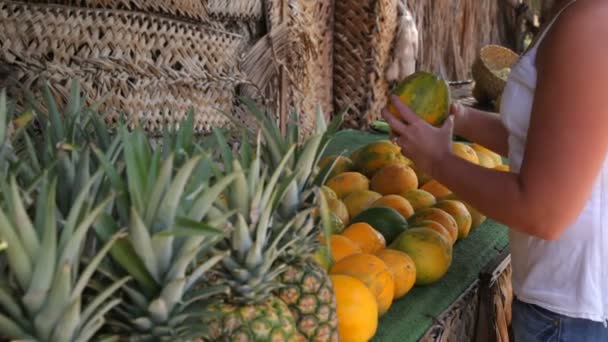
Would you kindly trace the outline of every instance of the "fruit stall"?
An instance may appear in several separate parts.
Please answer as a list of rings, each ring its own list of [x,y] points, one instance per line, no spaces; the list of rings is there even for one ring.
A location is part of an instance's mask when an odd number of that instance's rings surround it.
[[[201,1],[57,0],[49,1],[0,1],[0,340],[79,341],[507,341],[511,299],[507,227],[493,221],[416,167],[389,138],[387,125],[378,118],[391,92],[398,91],[406,103],[413,93],[424,92],[428,103],[412,106],[427,121],[440,125],[452,101],[493,109],[500,105],[500,91],[524,38],[519,29],[534,21],[522,1],[435,0],[410,2],[404,0],[320,1],[283,0]],[[453,154],[480,166],[509,173],[508,161],[485,147],[454,137]]]

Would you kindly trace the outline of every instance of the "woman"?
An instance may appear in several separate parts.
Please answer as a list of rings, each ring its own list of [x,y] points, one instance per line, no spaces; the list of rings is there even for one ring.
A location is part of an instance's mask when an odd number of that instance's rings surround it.
[[[509,226],[515,300],[513,304],[513,329],[516,342],[543,341],[608,341],[608,186],[608,4],[608,0],[580,0],[563,4],[553,20],[513,68],[502,97],[501,116],[456,105],[452,105],[450,116],[441,129],[431,126],[420,119],[396,97],[391,98],[399,113],[395,118],[385,109],[382,114],[392,127],[393,138],[402,148],[403,153],[414,161],[418,167],[449,188],[460,198],[496,220]],[[451,154],[451,140],[453,132],[508,157],[511,172],[494,171],[470,163]]]

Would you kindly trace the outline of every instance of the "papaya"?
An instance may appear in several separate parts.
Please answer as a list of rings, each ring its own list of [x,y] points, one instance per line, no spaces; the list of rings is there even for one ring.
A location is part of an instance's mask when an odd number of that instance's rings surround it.
[[[434,195],[429,192],[422,189],[415,189],[399,194],[403,197],[411,204],[412,208],[416,211],[425,208],[431,207],[436,204],[436,199]]]
[[[446,197],[453,193],[452,192],[452,191],[442,184],[433,178],[423,185],[420,189],[426,191],[430,193],[437,199],[441,199]]]
[[[498,165],[493,168],[494,169],[500,171],[509,172],[510,170],[510,169],[509,165]]]
[[[471,216],[472,220],[471,229],[475,228],[482,224],[486,221],[487,217],[478,210],[467,203],[458,199],[456,195],[452,194],[451,195],[446,197],[445,199],[450,200],[456,200],[461,202],[465,205]]]
[[[501,165],[502,163],[502,158],[500,155],[493,151],[479,144],[475,143],[474,142],[471,146],[471,148],[477,152],[485,154],[490,157],[493,161],[495,165]]]
[[[390,248],[401,251],[408,255],[414,261],[416,272],[416,285],[428,285],[436,282],[442,278],[447,272],[452,263],[453,255],[452,245],[449,240],[438,232],[428,228],[420,227],[422,228],[411,228],[399,235],[395,241],[391,244]]]
[[[407,219],[414,214],[414,209],[410,203],[406,199],[401,196],[397,195],[386,195],[372,203],[371,207],[383,206],[392,208],[399,212],[403,217]]]
[[[349,220],[349,216],[348,209],[344,203],[344,202],[338,199],[329,199],[327,202],[329,210],[339,218],[344,225],[348,224]]]
[[[477,155],[479,161],[479,165],[485,168],[493,168],[496,166],[494,160],[487,154],[483,152],[477,151],[475,151]]]
[[[384,195],[397,194],[418,188],[418,180],[416,174],[412,168],[406,165],[400,164],[393,164],[384,167],[376,172],[370,182],[370,189]]]
[[[334,191],[339,199],[343,199],[348,196],[351,192],[360,191],[364,191],[369,189],[369,179],[361,173],[355,172],[345,172],[331,178],[327,181],[326,185]]]
[[[373,191],[364,190],[366,191],[356,191],[349,194],[344,200],[344,204],[345,204],[349,214],[349,217],[353,217],[357,215],[364,210],[371,206],[371,204],[383,196]]]
[[[401,153],[401,148],[397,145],[388,140],[380,140],[364,146],[354,152],[350,157],[353,161],[355,170],[370,178],[379,170],[386,166],[393,164],[402,164],[407,162],[408,160],[403,157]]]
[[[408,223],[406,219],[393,208],[382,206],[377,206],[375,207],[370,207],[351,219],[350,224],[353,224],[359,222],[366,222],[383,235],[388,245],[400,234],[407,229]]]
[[[420,227],[428,228],[434,230],[438,232],[444,236],[450,241],[451,241],[453,245],[453,238],[450,232],[441,224],[435,221],[427,220],[421,220],[423,221],[416,222],[415,227],[410,227],[413,228],[422,228]]]
[[[479,165],[479,159],[476,152],[475,151],[472,147],[465,143],[461,142],[454,142],[452,145],[452,152],[459,157],[468,161],[474,164]]]
[[[436,126],[441,126],[448,116],[450,101],[450,91],[447,82],[443,79],[431,73],[424,71],[418,71],[398,82],[392,93],[397,96],[419,117],[430,124]],[[390,99],[386,108],[394,115],[398,115]]]
[[[468,236],[469,233],[472,226],[472,217],[469,211],[466,206],[462,202],[455,200],[443,200],[437,203],[435,207],[443,210],[452,216],[455,220],[457,224],[458,228],[458,239],[462,239]]]
[[[450,214],[443,210],[438,208],[433,207],[431,208],[425,208],[418,211],[409,219],[408,223],[412,225],[417,225],[419,222],[429,220],[434,221],[440,224],[449,231],[452,238],[450,242],[455,243],[458,238],[459,233],[458,229],[458,225],[456,221]]]

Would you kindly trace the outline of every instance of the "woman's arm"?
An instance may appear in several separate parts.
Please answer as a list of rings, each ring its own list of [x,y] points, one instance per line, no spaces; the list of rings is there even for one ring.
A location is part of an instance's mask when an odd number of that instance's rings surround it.
[[[468,140],[479,144],[501,155],[508,156],[508,132],[504,126],[499,115],[495,113],[488,112],[465,106],[461,104],[453,104],[450,112],[455,116],[455,120],[454,133]]]
[[[450,153],[450,136],[453,120],[448,120],[444,128],[435,128],[420,119],[393,96],[393,101],[398,104],[402,120],[391,119],[388,111],[384,114],[399,135],[397,139],[403,150],[421,168],[449,188],[461,198],[488,216],[507,225],[516,230],[545,239],[558,239],[569,224],[578,217],[587,200],[608,152],[608,45],[601,43],[608,34],[608,6],[605,2],[579,1],[563,13],[544,42],[537,57],[538,79],[523,163],[519,174],[503,172],[483,168],[465,161]]]

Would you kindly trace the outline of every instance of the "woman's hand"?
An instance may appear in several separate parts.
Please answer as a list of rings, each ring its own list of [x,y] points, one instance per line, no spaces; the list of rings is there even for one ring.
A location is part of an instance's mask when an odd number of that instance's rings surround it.
[[[450,115],[442,127],[438,128],[431,125],[420,118],[406,105],[396,96],[391,96],[391,101],[399,116],[392,115],[386,108],[382,111],[383,118],[389,123],[392,132],[391,137],[394,142],[400,146],[404,155],[413,161],[418,169],[432,176],[434,175],[434,166],[440,163],[442,159],[451,154],[452,135],[454,124],[453,115]],[[455,109],[460,112],[460,107]]]

